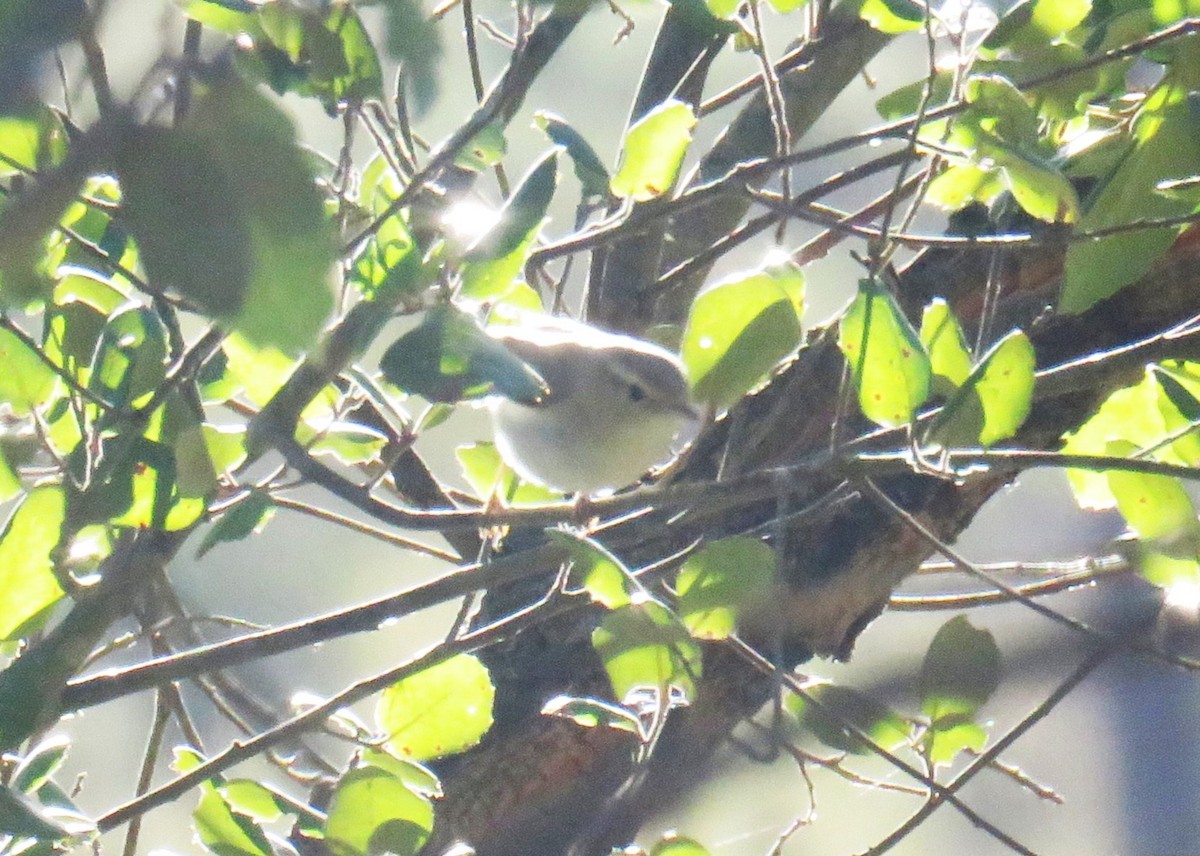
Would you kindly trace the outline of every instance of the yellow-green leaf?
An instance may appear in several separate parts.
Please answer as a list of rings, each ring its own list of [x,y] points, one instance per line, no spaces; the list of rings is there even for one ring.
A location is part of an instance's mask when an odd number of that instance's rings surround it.
[[[773,549],[761,541],[750,537],[734,536],[711,542],[688,557],[679,573],[676,584],[679,597],[678,608],[681,620],[694,637],[705,639],[725,639],[735,630],[739,614],[745,609],[766,604],[775,579],[776,563]]]
[[[692,131],[698,120],[690,105],[670,98],[651,110],[629,128],[624,141],[619,169],[611,182],[611,190],[617,196],[639,202],[648,200],[666,193],[673,187],[683,160],[692,139]]]
[[[929,430],[928,439],[945,447],[981,445],[986,448],[1001,440],[1013,436],[1030,412],[1034,385],[1035,353],[1027,335],[1015,329],[998,342],[975,368],[939,414]]]
[[[593,646],[603,662],[617,698],[623,702],[643,689],[658,692],[665,703],[672,689],[683,692],[688,698],[695,698],[696,681],[701,672],[700,650],[683,625],[666,607],[654,600],[637,600],[607,613],[592,635]]]
[[[48,617],[49,610],[65,595],[53,571],[52,557],[60,538],[60,531],[65,515],[66,503],[63,489],[56,485],[44,485],[31,491],[11,514],[0,537],[0,641],[12,641],[40,627]]]
[[[858,294],[842,319],[839,332],[839,346],[849,365],[857,391],[861,410],[868,419],[887,428],[907,424],[928,395],[931,377],[930,360],[917,334],[892,297],[875,279],[862,279],[859,284]]]
[[[492,708],[495,690],[487,670],[474,655],[460,654],[398,681],[383,692],[376,708],[377,725],[388,735],[387,748],[399,756],[416,760],[428,760],[463,751],[477,743],[492,725]]]
[[[920,331],[920,340],[929,354],[935,392],[947,397],[965,382],[972,370],[971,357],[961,325],[944,298],[935,298],[924,310]]]
[[[720,408],[727,408],[763,379],[782,358],[796,349],[800,339],[799,307],[802,302],[803,278],[799,271],[789,267],[731,278],[710,286],[697,295],[690,310],[681,345],[681,357],[686,367],[694,398]]]

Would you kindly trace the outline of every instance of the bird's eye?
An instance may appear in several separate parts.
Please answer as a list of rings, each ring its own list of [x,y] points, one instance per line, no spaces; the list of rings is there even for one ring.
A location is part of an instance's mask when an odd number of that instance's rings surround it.
[[[646,394],[644,388],[637,384],[631,384],[628,389],[628,394],[631,401],[635,402],[640,402],[645,398]]]

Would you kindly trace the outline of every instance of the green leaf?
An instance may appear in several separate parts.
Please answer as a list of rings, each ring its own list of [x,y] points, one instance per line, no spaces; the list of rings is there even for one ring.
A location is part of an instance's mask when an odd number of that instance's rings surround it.
[[[929,303],[923,313],[919,337],[929,356],[933,375],[933,392],[947,398],[966,381],[972,370],[971,357],[961,325],[945,300],[939,297]]]
[[[729,279],[710,286],[697,295],[690,310],[681,345],[681,357],[686,367],[695,399],[709,403],[718,408],[728,408],[763,379],[777,363],[799,345],[801,330],[797,307],[803,287],[803,276],[794,268],[782,268]]]
[[[537,111],[534,116],[534,125],[546,133],[552,142],[563,147],[572,160],[574,172],[581,185],[583,199],[608,198],[609,192],[610,176],[607,169],[587,140],[561,117],[547,111]]]
[[[487,670],[474,655],[461,654],[396,682],[382,693],[376,709],[377,724],[388,736],[387,749],[400,757],[424,760],[451,755],[476,745],[492,725],[492,708],[495,690]]]
[[[0,835],[34,839],[44,842],[56,842],[68,837],[71,832],[47,815],[42,806],[20,793],[0,783]]]
[[[455,165],[471,171],[478,172],[500,163],[507,151],[507,141],[504,131],[504,125],[499,122],[493,122],[483,127],[458,153],[455,158]]]
[[[75,269],[60,280],[54,289],[51,305],[47,306],[43,348],[48,359],[71,372],[75,379],[82,384],[87,384],[96,350],[108,319],[126,304],[129,298],[110,281],[88,271]]]
[[[215,473],[226,474],[240,466],[247,458],[246,442],[247,430],[246,425],[218,426],[205,423],[202,427],[203,441]]]
[[[1178,216],[1197,210],[1194,203],[1157,190],[1161,183],[1193,174],[1200,159],[1200,123],[1189,101],[1168,83],[1149,96],[1138,118],[1128,153],[1092,198],[1077,228],[1088,231],[1117,226],[1142,219]],[[1076,315],[1140,279],[1173,243],[1181,227],[1133,230],[1090,241],[1071,243],[1067,250],[1063,285],[1058,306],[1059,311]]]
[[[0,538],[0,641],[11,641],[21,638],[45,625],[51,609],[65,596],[54,572],[53,556],[59,542],[61,527],[65,518],[66,504],[63,489],[56,485],[45,485],[33,489],[9,516]]]
[[[987,743],[988,733],[982,726],[974,722],[962,720],[951,716],[946,716],[929,729],[922,741],[931,762],[936,765],[950,764],[960,752],[967,750],[977,753],[981,751]]]
[[[0,366],[4,367],[0,374],[0,401],[7,403],[15,416],[26,416],[35,408],[45,404],[56,387],[57,377],[51,368],[37,355],[36,351],[8,329],[0,328]]]
[[[379,749],[367,749],[362,752],[361,764],[380,767],[403,781],[409,789],[420,795],[440,798],[444,795],[441,784],[434,772],[426,766],[406,758],[401,758]]]
[[[609,609],[616,609],[627,605],[631,602],[630,593],[636,586],[631,572],[617,557],[593,539],[580,536],[568,530],[553,529],[546,532],[550,540],[567,548],[572,562],[571,579],[574,585],[586,591],[594,601]]]
[[[665,704],[671,689],[681,690],[689,699],[695,698],[696,684],[702,668],[700,648],[677,617],[658,601],[642,599],[606,613],[600,624],[592,633],[593,646],[604,664],[616,697],[624,702],[643,689],[658,691]]]
[[[769,5],[779,14],[787,14],[802,8],[809,0],[768,0]]]
[[[875,109],[884,120],[891,121],[915,115],[919,108],[925,92],[927,81],[923,78],[894,90],[876,101]],[[930,101],[934,105],[943,104],[951,98],[954,75],[948,71],[941,71],[935,75]],[[927,126],[922,125],[922,137],[927,133]],[[939,122],[942,129],[946,126]]]
[[[724,20],[732,18],[736,13],[739,5],[736,0],[704,0],[710,13],[716,18]]]
[[[1176,585],[1186,586],[1193,589],[1200,585],[1200,562],[1195,558],[1182,558],[1151,549],[1145,549],[1143,545],[1139,545],[1136,564],[1137,570],[1146,581],[1161,588],[1169,588]]]
[[[268,493],[253,488],[246,498],[221,515],[217,520],[205,533],[195,555],[199,559],[219,543],[240,541],[252,534],[262,531],[274,513],[275,507]]]
[[[955,152],[959,169],[942,176],[934,183],[932,199],[948,207],[961,207],[966,201],[991,199],[999,186],[1009,190],[1019,205],[1029,214],[1047,222],[1073,222],[1078,218],[1079,202],[1074,187],[1052,160],[1055,151],[1039,139],[1039,116],[1013,84],[1001,75],[975,75],[966,83],[965,98],[971,106],[954,121],[948,138],[937,140],[924,133],[922,139],[929,140],[945,153]]]
[[[296,434],[297,440],[306,445],[312,454],[328,454],[349,467],[377,460],[387,441],[387,435],[376,429],[359,424],[339,420],[317,427],[301,421]]]
[[[872,28],[889,35],[907,32],[918,29],[924,25],[926,18],[925,10],[909,0],[862,0],[859,6],[859,14]]]
[[[982,168],[970,163],[952,164],[931,181],[927,195],[930,202],[948,211],[958,211],[970,203],[990,204],[1006,189],[997,171]]]
[[[131,305],[126,309],[113,316],[105,326],[98,341],[89,381],[89,389],[103,400],[119,405],[133,406],[143,403],[156,391],[165,378],[167,354],[166,332],[157,314],[143,306]]]
[[[437,76],[438,60],[442,51],[439,32],[433,21],[424,16],[419,0],[384,0],[387,14],[387,47],[390,55],[401,62],[405,72],[405,79],[411,90],[415,115],[419,116],[428,110],[437,96]]]
[[[738,615],[745,610],[766,605],[775,580],[776,568],[775,554],[771,547],[755,538],[737,536],[720,539],[705,545],[687,558],[678,575],[676,586],[679,595],[677,609],[683,623],[694,637],[704,639],[725,639],[736,629]]]
[[[241,390],[251,402],[261,407],[267,403],[283,385],[296,368],[296,360],[271,347],[257,347],[239,334],[232,334],[221,344],[226,363],[225,371],[234,388],[225,390],[231,397]],[[329,386],[301,412],[307,419],[332,413],[340,396],[335,387]]]
[[[455,449],[455,456],[465,477],[474,490],[477,497],[485,500],[494,495],[500,497],[510,506],[538,506],[561,499],[561,494],[545,487],[522,480],[504,463],[494,443],[488,442],[479,442],[474,444],[460,446]]]
[[[268,788],[257,782],[247,779],[235,779],[215,787],[231,809],[250,818],[257,823],[269,823],[277,821],[284,814],[275,796]]]
[[[999,341],[975,368],[954,394],[929,428],[928,440],[947,448],[979,445],[985,448],[1014,435],[1030,412],[1035,381],[1035,354],[1032,344],[1024,332],[1015,329]]]
[[[345,0],[333,0],[318,7],[309,7],[300,3],[272,2],[260,6],[259,25],[276,49],[285,55],[289,69],[277,69],[263,76],[279,94],[290,92],[318,98],[332,116],[342,104],[382,98],[382,72],[374,47],[354,7]],[[263,62],[270,66],[270,60],[264,57]]]
[[[531,168],[504,205],[497,225],[466,251],[462,277],[461,295],[476,300],[488,300],[506,291],[522,271],[530,249],[544,220],[557,185],[557,151],[553,151]]]
[[[786,697],[785,706],[798,720],[801,726],[809,731],[822,743],[838,751],[861,755],[870,754],[873,750],[847,727],[852,726],[869,738],[873,745],[892,752],[910,742],[912,729],[908,721],[886,705],[853,688],[836,685],[826,681],[814,680],[804,684],[805,692],[817,703],[812,703],[804,696],[795,693]]]
[[[679,835],[673,832],[664,833],[663,838],[654,845],[650,852],[650,856],[710,856],[710,851],[694,839]]]
[[[32,103],[8,114],[0,115],[0,177],[47,170],[61,162],[67,152],[67,134],[62,121],[57,114],[44,104]]]
[[[1109,489],[1123,518],[1142,540],[1170,543],[1184,541],[1194,544],[1200,534],[1200,528],[1194,507],[1180,480],[1169,476],[1114,469],[1106,471]],[[1137,452],[1137,447],[1125,440],[1115,440],[1108,443],[1106,453],[1116,457],[1127,457]]]
[[[648,112],[628,129],[623,144],[619,168],[610,185],[612,193],[619,197],[641,202],[655,198],[671,190],[677,177],[684,157],[692,139],[692,130],[698,122],[691,105],[669,98]]]
[[[1182,413],[1177,400],[1185,406],[1188,393],[1179,389],[1194,382],[1190,377],[1189,363],[1172,363],[1148,371],[1139,383],[1112,393],[1091,418],[1067,437],[1062,449],[1064,454],[1107,455],[1113,441],[1125,440],[1138,450],[1155,449],[1152,459],[1179,465],[1193,465],[1200,461],[1197,438],[1186,430],[1195,416]],[[1116,504],[1106,473],[1091,470],[1067,469],[1067,475],[1080,507],[1096,510],[1114,508]],[[1172,383],[1175,395],[1167,393],[1166,383]]]
[[[193,813],[194,826],[200,842],[209,850],[219,856],[273,856],[274,851],[263,829],[249,817],[232,809],[227,800],[211,785],[205,785],[199,803]]]
[[[403,209],[386,218],[362,249],[349,273],[348,280],[368,298],[390,300],[396,296],[417,293],[428,284],[429,277],[422,263],[421,253],[410,232]],[[392,171],[385,158],[377,156],[363,172],[361,199],[372,217],[382,216],[403,191],[399,180]]]
[[[115,160],[125,197],[123,214],[144,255],[148,275],[155,282],[174,289],[213,316],[227,321],[254,342],[294,353],[311,346],[333,306],[327,279],[337,249],[307,162],[295,144],[292,123],[274,104],[244,84],[224,79],[203,91],[182,126],[171,129],[146,127],[131,129]]]
[[[109,470],[102,468],[97,472],[120,486],[121,491],[129,490],[129,505],[105,500],[102,496],[95,497],[94,511],[117,525],[160,528],[171,532],[189,527],[200,518],[217,487],[216,475],[204,441],[203,430],[195,413],[179,391],[172,391],[150,416],[144,436],[127,435],[112,438],[114,452]]]
[[[984,44],[988,48],[994,50],[1006,45],[1033,43],[1042,44],[1059,38],[1083,22],[1093,6],[1092,0],[1026,0],[1011,6]]]
[[[892,297],[875,279],[862,279],[857,295],[842,319],[839,332],[839,346],[849,365],[858,394],[859,405],[865,417],[881,426],[894,427],[910,423],[916,410],[927,398],[931,377],[930,360],[916,333]]]
[[[482,396],[494,390],[518,401],[538,401],[545,393],[544,383],[538,374],[495,338],[489,335],[473,317],[450,306],[439,306],[430,310],[418,326],[402,336],[387,349],[380,360],[380,367],[386,380],[408,393],[421,395],[430,401],[451,402]]]
[[[922,709],[935,725],[943,718],[970,718],[987,700],[998,686],[1001,667],[1000,654],[990,631],[974,628],[965,616],[957,616],[944,623],[935,636],[925,656],[919,681],[922,698]]]
[[[219,0],[176,0],[188,17],[220,32],[230,35],[248,34],[255,37],[263,36],[257,13],[257,7],[247,2],[223,2]]]
[[[70,738],[62,734],[49,737],[40,742],[21,759],[12,775],[11,785],[18,791],[29,794],[34,793],[60,769],[71,743]]]
[[[385,852],[397,856],[416,856],[428,839],[434,823],[433,807],[427,799],[408,788],[404,781],[383,768],[371,765],[349,770],[339,781],[329,807],[324,844],[337,856],[376,856]]]

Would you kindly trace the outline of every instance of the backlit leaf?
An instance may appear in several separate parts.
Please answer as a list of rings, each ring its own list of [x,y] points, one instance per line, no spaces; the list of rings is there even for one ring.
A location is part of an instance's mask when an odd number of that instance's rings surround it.
[[[492,725],[492,708],[495,690],[487,670],[474,655],[461,654],[397,681],[382,693],[376,709],[376,723],[388,736],[387,748],[396,755],[420,761],[442,757],[462,751],[476,744]]]
[[[841,320],[839,334],[839,346],[849,365],[858,394],[860,408],[866,417],[880,426],[894,427],[908,423],[928,395],[931,376],[930,360],[916,333],[890,294],[876,280],[864,279],[859,282],[858,294]]]
[[[631,199],[636,202],[646,201],[666,193],[673,187],[681,165],[692,138],[692,130],[698,121],[690,105],[670,98],[651,110],[629,128],[624,140],[619,168],[611,183],[611,190],[618,197]]]
[[[851,730],[850,726],[867,736],[875,746],[893,751],[909,743],[913,727],[906,719],[886,705],[855,689],[819,680],[810,680],[804,686],[808,698],[799,694],[789,694],[785,700],[786,709],[798,718],[801,726],[809,731],[824,744],[836,750],[858,754],[869,754],[873,750]]]
[[[924,310],[920,331],[920,340],[929,354],[933,376],[934,391],[943,396],[948,396],[965,382],[972,370],[971,358],[962,328],[946,301],[937,297]]]
[[[682,339],[681,353],[696,400],[708,402],[719,408],[729,407],[765,377],[769,371],[798,346],[801,332],[798,303],[802,300],[803,277],[793,268],[780,268],[718,282],[700,292],[693,302]]]
[[[1195,210],[1195,203],[1157,190],[1160,183],[1193,174],[1200,159],[1200,122],[1190,101],[1169,83],[1152,93],[1137,120],[1127,154],[1092,199],[1077,227],[1084,231],[1097,230],[1143,219],[1178,216]],[[1139,279],[1170,246],[1183,226],[1171,228],[1139,229],[1084,242],[1072,242],[1067,249],[1063,285],[1057,309],[1065,313],[1079,313]]]
[[[65,518],[66,504],[63,489],[56,485],[45,485],[33,489],[10,515],[0,536],[0,641],[12,641],[40,628],[48,618],[50,609],[65,595],[53,571],[53,555],[59,543],[61,526]]]
[[[705,545],[687,558],[679,573],[676,583],[680,618],[693,636],[704,639],[725,639],[735,630],[738,616],[742,610],[766,604],[775,579],[776,565],[774,550],[762,541],[748,537],[727,537]]]
[[[592,643],[608,674],[617,698],[623,701],[645,689],[660,693],[665,700],[672,688],[681,691],[689,698],[695,698],[696,681],[701,673],[700,649],[683,625],[666,607],[654,600],[639,600],[607,613],[592,634]]]
[[[593,600],[610,609],[619,608],[630,603],[630,591],[634,586],[631,573],[618,558],[596,541],[576,535],[570,531],[554,529],[547,532],[551,540],[565,546],[570,553],[572,565],[571,576],[573,584],[587,591]]]
[[[380,368],[388,381],[406,392],[421,395],[431,401],[452,402],[483,395],[495,391],[519,401],[537,401],[544,393],[544,386],[540,377],[511,351],[484,330],[473,317],[450,306],[439,306],[429,311],[419,325],[402,336],[387,349],[380,360]]]
[[[945,447],[980,445],[985,448],[1014,435],[1030,412],[1035,379],[1034,374],[1036,356],[1028,336],[1022,331],[1014,330],[998,342],[975,368],[947,403],[929,429],[928,439]]]
[[[323,844],[337,856],[375,856],[386,853],[396,856],[415,856],[428,839],[434,820],[433,808],[428,799],[412,791],[401,778],[378,766],[369,765],[352,769],[341,777],[334,792],[329,808]]]
[[[307,162],[295,144],[293,124],[279,108],[249,86],[227,79],[202,90],[185,122],[175,129],[144,127],[132,130],[117,156],[117,169],[125,195],[124,218],[142,250],[151,280],[177,291],[215,317],[226,320],[254,342],[294,352],[310,347],[333,306],[327,278],[337,249]]]

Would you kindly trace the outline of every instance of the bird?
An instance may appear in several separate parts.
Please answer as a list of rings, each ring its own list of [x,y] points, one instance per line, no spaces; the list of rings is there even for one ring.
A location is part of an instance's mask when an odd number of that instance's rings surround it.
[[[547,392],[533,401],[495,395],[488,401],[497,448],[502,458],[521,478],[565,493],[592,494],[606,492],[632,484],[655,465],[670,459],[675,441],[684,429],[700,417],[689,399],[689,387],[681,360],[665,348],[630,336],[609,332],[577,321],[549,316],[534,316],[514,324],[492,325],[488,332],[539,374]]]

